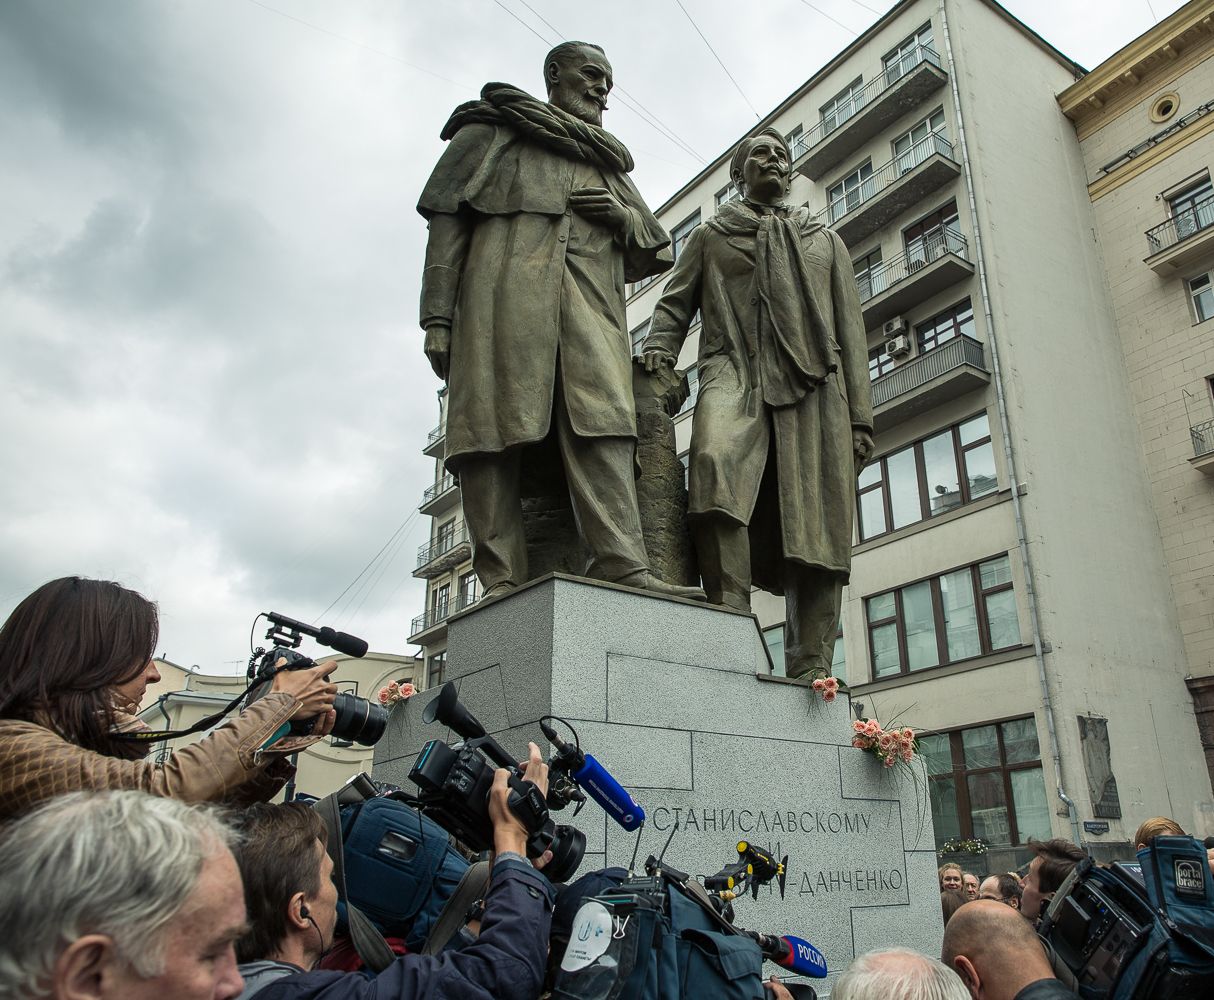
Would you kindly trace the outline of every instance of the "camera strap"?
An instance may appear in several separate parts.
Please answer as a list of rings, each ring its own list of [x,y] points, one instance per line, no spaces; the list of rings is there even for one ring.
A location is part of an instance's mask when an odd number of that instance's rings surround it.
[[[345,904],[350,937],[355,949],[368,968],[377,974],[384,971],[395,960],[396,955],[374,923],[359,909],[349,902],[345,873],[344,846],[340,810],[339,791],[331,794],[318,801],[315,806],[327,829],[327,850],[333,863],[333,879],[338,891],[340,900]]]
[[[122,732],[114,732],[110,734],[113,739],[140,743],[157,742],[191,735],[209,730],[224,720],[247,696],[254,688],[264,681],[258,677],[248,687],[229,702],[224,708],[206,717],[190,727],[179,730],[164,730],[144,729]]]

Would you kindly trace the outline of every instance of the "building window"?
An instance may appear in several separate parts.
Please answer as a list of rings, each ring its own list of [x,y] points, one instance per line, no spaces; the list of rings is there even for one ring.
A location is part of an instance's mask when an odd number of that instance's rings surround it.
[[[673,257],[677,259],[692,231],[700,224],[701,218],[699,209],[671,230],[671,246]]]
[[[827,193],[829,216],[832,223],[847,213],[855,209],[872,195],[872,166],[869,160],[829,189]]]
[[[921,49],[925,47],[930,49],[933,43],[932,27],[929,21],[882,59],[887,84],[891,85],[915,67],[924,57]]]
[[[791,159],[795,160],[799,155],[805,151],[805,141],[803,125],[799,124],[785,135],[785,140]]]
[[[785,628],[782,623],[765,629],[761,632],[770,654],[774,668],[773,673],[778,676],[785,676],[786,672],[785,659]]]
[[[689,389],[688,397],[680,408],[676,416],[690,411],[695,406],[699,390],[699,384],[698,365],[692,365],[685,373],[688,381]]]
[[[476,602],[480,595],[478,580],[475,572],[469,572],[460,576],[458,581],[457,610],[465,608]]]
[[[903,233],[903,241],[909,268],[914,268],[916,262],[927,263],[937,258],[941,253],[949,249],[947,236],[951,234],[960,236],[959,216],[955,200],[949,203],[905,229]]]
[[[432,615],[434,622],[440,621],[444,619],[448,616],[450,608],[450,592],[451,588],[449,582],[438,587],[433,591],[432,606]]]
[[[651,323],[651,319],[647,319],[630,332],[632,356],[638,356],[641,352],[641,347],[648,335]]]
[[[671,230],[671,249],[673,257],[676,261],[692,231],[700,224],[701,218],[700,210],[697,210]],[[626,287],[626,296],[629,297],[646,288],[658,279],[659,275],[651,275],[639,281],[631,283]]]
[[[1214,286],[1211,282],[1211,271],[1189,280],[1187,284],[1192,305],[1195,322],[1199,323],[1214,317]]]
[[[961,335],[974,336],[974,316],[971,301],[968,297],[961,302],[940,313],[923,323],[916,325],[915,330],[919,353],[927,352]]]
[[[1006,554],[976,565],[969,566],[865,599],[873,679],[904,674],[1020,646],[1020,633],[1008,558]]]
[[[864,94],[862,77],[859,76],[820,109],[820,132],[822,137],[828,135],[854,115],[863,105]]]
[[[869,363],[870,381],[874,381],[894,370],[897,365],[897,361],[885,351],[884,341],[881,346],[872,349],[869,353]]]
[[[1048,839],[1051,834],[1048,800],[1034,718],[1030,717],[942,733],[919,735],[920,752],[927,770],[937,849],[947,840],[979,838],[995,848],[1025,845],[1029,839]]]
[[[436,543],[435,554],[441,554],[450,550],[454,543],[456,528],[456,519],[452,518],[438,526],[436,534]]]
[[[1214,224],[1214,185],[1208,177],[1198,183],[1167,199],[1176,230],[1177,242]]]
[[[879,247],[864,257],[853,262],[853,266],[861,301],[865,301],[884,290],[883,274],[878,269],[882,261],[881,251]]]
[[[988,416],[984,413],[873,461],[863,471],[858,479],[857,502],[860,541],[864,541],[957,508],[996,491],[998,487]]]
[[[900,175],[912,169],[937,150],[937,144],[924,142],[930,135],[935,134],[947,138],[947,128],[942,108],[918,123],[905,133],[893,140],[892,146],[897,172]]]
[[[427,688],[433,688],[443,683],[447,654],[445,650],[431,656],[429,661],[427,675]]]
[[[736,185],[731,181],[725,187],[716,193],[715,198],[715,205],[718,209],[724,205],[741,198],[740,192]]]

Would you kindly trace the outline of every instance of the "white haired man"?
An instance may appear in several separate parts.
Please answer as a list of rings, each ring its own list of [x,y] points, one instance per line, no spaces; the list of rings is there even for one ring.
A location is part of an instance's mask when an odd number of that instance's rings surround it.
[[[0,936],[0,1000],[230,1000],[240,994],[244,983],[237,969],[234,943],[245,929],[245,904],[239,872],[229,847],[231,832],[214,814],[201,807],[133,791],[72,794],[53,800],[9,826],[0,839],[0,904],[4,931]]]
[[[867,953],[857,957],[838,979],[830,995],[833,1000],[970,1000],[970,995],[959,976],[938,960],[906,948],[891,948]]]

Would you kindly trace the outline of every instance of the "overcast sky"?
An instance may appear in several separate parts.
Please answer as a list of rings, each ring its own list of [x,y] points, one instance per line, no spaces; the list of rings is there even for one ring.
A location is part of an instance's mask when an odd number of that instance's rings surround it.
[[[410,654],[408,622],[422,610],[424,587],[410,576],[430,520],[415,513],[433,465],[419,450],[437,419],[436,382],[422,355],[417,309],[425,228],[412,206],[442,145],[437,136],[450,110],[496,79],[541,92],[541,63],[551,41],[579,37],[605,46],[618,87],[604,123],[632,149],[640,191],[656,207],[767,112],[893,4],[877,0],[621,0],[597,4],[517,0],[0,0],[0,395],[0,617],[44,581],[70,573],[119,580],[161,603],[163,654],[207,671],[235,672],[244,660],[252,617],[268,608],[363,635],[378,650]],[[1180,6],[1180,0],[1102,0],[1095,18],[1093,0],[1005,0],[1006,7],[1069,56],[1090,68]],[[624,105],[641,104],[696,152],[693,156]],[[738,90],[693,26],[688,13],[742,89]],[[325,613],[368,563],[373,570]]]

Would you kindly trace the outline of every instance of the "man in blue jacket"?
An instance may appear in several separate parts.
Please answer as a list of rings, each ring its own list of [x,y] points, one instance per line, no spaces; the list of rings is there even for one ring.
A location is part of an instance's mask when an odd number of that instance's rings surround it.
[[[337,897],[321,828],[307,809],[287,804],[248,815],[243,824],[244,840],[237,852],[245,883],[250,929],[237,945],[246,987],[241,1000],[397,1000],[449,997],[470,1000],[534,1000],[542,989],[554,895],[551,885],[526,859],[527,829],[507,807],[507,771],[498,769],[488,803],[494,830],[495,860],[476,942],[463,949],[432,956],[405,954],[377,976],[312,969],[332,943]],[[547,769],[534,743],[522,775],[547,793]]]

